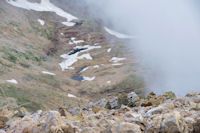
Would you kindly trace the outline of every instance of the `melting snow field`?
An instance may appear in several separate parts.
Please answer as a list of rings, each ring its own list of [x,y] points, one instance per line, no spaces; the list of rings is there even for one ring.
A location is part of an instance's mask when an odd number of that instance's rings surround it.
[[[18,82],[14,79],[10,79],[12,80],[5,80],[9,83],[18,84]]]
[[[44,71],[41,72],[44,74],[55,76],[56,74],[50,72]]]
[[[59,64],[62,70],[63,71],[67,69],[74,69],[74,67],[71,67],[74,63],[81,59],[85,59],[92,60],[92,58],[89,53],[85,54],[79,56],[79,54],[93,49],[100,48],[102,47],[100,46],[95,46],[86,45],[82,46],[77,46],[73,48],[76,49],[84,49],[84,50],[77,52],[73,54],[69,54],[71,53],[70,51],[68,54],[64,54],[59,57],[61,57],[65,60]]]
[[[43,26],[45,24],[44,20],[38,19],[37,21]]]
[[[64,54],[59,57],[63,57],[61,58],[65,59],[62,63],[58,64],[61,66],[62,71],[66,70],[67,69],[74,69],[74,67],[71,67],[74,63],[81,59],[85,59],[83,58],[90,60],[92,60],[92,56],[91,58],[90,54],[84,54],[80,56],[78,56],[80,52],[77,53],[72,55]]]
[[[73,98],[78,98],[74,95],[69,93],[68,96],[68,97]]]
[[[118,38],[123,39],[131,39],[135,37],[127,35],[120,33],[119,33],[110,29],[106,27],[103,28],[110,34]]]
[[[41,3],[33,3],[26,0],[6,0],[7,2],[8,3],[16,7],[17,7],[29,10],[40,11],[45,11],[54,12],[58,15],[67,19],[68,23],[69,22],[75,19],[79,19],[66,12],[60,8],[54,5],[48,0],[41,0]]]

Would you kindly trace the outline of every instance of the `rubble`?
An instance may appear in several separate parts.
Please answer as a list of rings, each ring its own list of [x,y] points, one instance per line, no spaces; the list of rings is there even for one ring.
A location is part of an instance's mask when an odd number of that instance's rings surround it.
[[[159,96],[152,93],[145,98],[141,98],[133,92],[126,95],[122,95],[109,99],[102,99],[94,103],[90,102],[87,107],[81,108],[77,107],[72,109],[66,109],[60,108],[59,111],[42,111],[40,110],[35,113],[31,114],[27,112],[24,108],[14,111],[7,109],[2,109],[0,113],[0,124],[1,128],[0,133],[44,133],[131,133],[173,133],[199,133],[200,129],[200,113],[199,106],[200,94],[196,93],[188,95],[184,97],[176,97],[172,92]],[[147,106],[141,106],[144,101],[151,103],[155,99],[163,101],[155,104],[153,103]],[[20,111],[23,112],[23,115],[19,115]],[[138,102],[141,104],[134,104]]]

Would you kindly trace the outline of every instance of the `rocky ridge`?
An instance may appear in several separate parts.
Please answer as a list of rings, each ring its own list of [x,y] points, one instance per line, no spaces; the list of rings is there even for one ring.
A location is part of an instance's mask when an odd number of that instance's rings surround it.
[[[200,133],[200,93],[192,93],[188,94],[184,97],[176,97],[173,92],[168,92],[163,95],[157,96],[153,93],[150,93],[147,97],[143,98],[139,97],[133,92],[126,95],[122,95],[108,100],[102,99],[94,103],[90,102],[88,105],[83,108],[76,107],[72,109],[67,109],[61,108],[56,111],[44,111],[40,110],[32,114],[28,113],[25,109],[22,108],[16,111],[5,109],[1,110],[0,117],[0,126],[1,128],[0,133],[45,133],[159,133]]]

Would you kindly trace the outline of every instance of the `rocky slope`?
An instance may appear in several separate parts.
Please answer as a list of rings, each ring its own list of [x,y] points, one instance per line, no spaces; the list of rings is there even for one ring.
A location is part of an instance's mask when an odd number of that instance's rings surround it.
[[[82,108],[77,107],[73,109],[65,109],[61,108],[57,111],[44,111],[40,110],[35,113],[30,114],[23,109],[19,109],[18,111],[9,110],[5,109],[1,111],[0,116],[0,122],[2,130],[0,130],[1,133],[46,133],[200,133],[200,93],[194,93],[188,94],[184,97],[176,97],[173,92],[168,92],[161,96],[157,96],[153,93],[151,93],[145,98],[140,98],[133,92],[126,95],[124,95],[107,100],[103,99],[95,103],[89,103],[86,107]]]

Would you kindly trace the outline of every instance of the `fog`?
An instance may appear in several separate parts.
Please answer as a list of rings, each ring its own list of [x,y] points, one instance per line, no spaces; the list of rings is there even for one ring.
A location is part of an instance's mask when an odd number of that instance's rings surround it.
[[[112,29],[138,37],[132,40],[129,46],[134,49],[141,66],[144,70],[142,74],[145,80],[146,87],[151,91],[159,93],[172,90],[178,95],[183,95],[188,92],[200,90],[200,20],[199,22],[200,15],[197,4],[199,4],[193,0],[98,0],[85,0],[90,8],[91,12],[96,16],[104,20],[105,24],[109,24]]]

